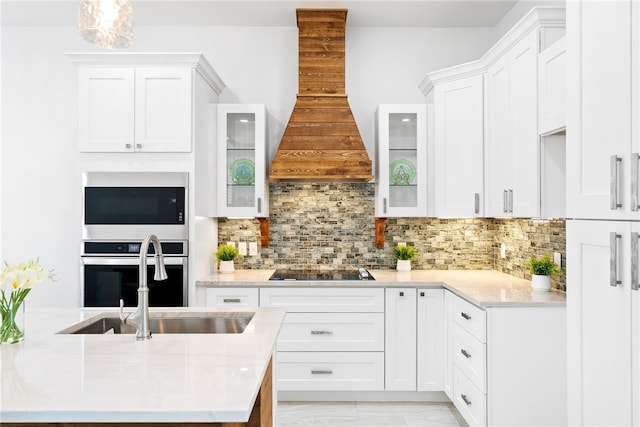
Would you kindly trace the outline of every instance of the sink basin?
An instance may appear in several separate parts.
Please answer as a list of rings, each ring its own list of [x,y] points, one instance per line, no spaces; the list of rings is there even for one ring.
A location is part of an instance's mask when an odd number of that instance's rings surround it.
[[[217,334],[242,333],[253,317],[255,312],[225,312],[221,313],[190,313],[172,317],[165,314],[161,317],[150,316],[150,328],[153,334]],[[96,318],[89,319],[72,326],[59,332],[61,334],[103,334],[107,333],[124,334],[135,334],[137,328],[130,324],[123,324],[117,315],[110,313],[104,313]]]

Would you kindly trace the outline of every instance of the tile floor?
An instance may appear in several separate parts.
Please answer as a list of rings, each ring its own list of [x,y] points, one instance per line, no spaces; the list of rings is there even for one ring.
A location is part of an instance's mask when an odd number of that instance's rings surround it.
[[[366,427],[400,426],[411,427],[450,427],[467,426],[463,419],[452,403],[402,402],[280,402],[278,406],[278,427],[349,427],[353,426]]]

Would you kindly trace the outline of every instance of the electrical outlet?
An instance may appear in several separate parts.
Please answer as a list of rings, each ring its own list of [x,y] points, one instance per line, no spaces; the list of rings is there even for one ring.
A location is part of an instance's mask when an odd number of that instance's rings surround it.
[[[503,242],[500,247],[500,257],[503,259],[507,258],[506,257],[506,246]]]
[[[258,254],[257,242],[249,242],[249,255],[252,256],[257,256]]]
[[[238,244],[238,248],[240,255],[245,256],[247,255],[247,243],[245,242],[239,242]]]
[[[561,255],[561,253],[559,252],[554,252],[553,255],[553,261],[560,267],[562,266]]]
[[[229,246],[236,247],[236,243],[232,241],[228,241],[230,242],[227,242],[228,247]]]

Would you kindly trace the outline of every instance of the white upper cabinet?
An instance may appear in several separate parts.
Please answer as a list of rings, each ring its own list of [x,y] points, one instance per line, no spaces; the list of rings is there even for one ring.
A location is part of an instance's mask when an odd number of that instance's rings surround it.
[[[429,73],[419,86],[426,96],[433,90],[435,132],[433,140],[434,198],[435,216],[537,217],[541,215],[541,205],[557,202],[558,197],[547,197],[541,193],[540,181],[546,172],[541,170],[540,129],[538,125],[539,79],[538,59],[541,48],[548,48],[564,35],[565,18],[563,7],[535,7],[511,29],[480,60]],[[549,90],[560,99],[565,95],[555,93],[555,87],[564,83],[564,74],[550,76]],[[548,69],[558,70],[558,62]],[[547,209],[544,213],[564,211]]]
[[[467,217],[482,215],[484,199],[483,190],[483,155],[484,127],[483,74],[478,74],[440,83],[434,85],[434,178],[435,183],[434,212],[436,216]]]
[[[567,217],[573,218],[638,219],[638,156],[639,151],[637,110],[632,116],[632,109],[638,106],[638,76],[637,61],[640,44],[637,34],[638,28],[632,27],[631,14],[637,3],[630,1],[610,2],[583,2],[567,5],[567,10],[573,10],[572,19],[575,30],[567,34],[568,84],[569,102],[567,112],[567,154]]]
[[[564,37],[540,53],[538,58],[539,92],[538,98],[539,120],[538,125],[539,129],[539,133],[544,135],[554,133],[564,129],[566,126],[566,82],[567,78],[566,57],[566,42]]]
[[[193,148],[193,112],[196,71],[218,94],[224,85],[200,54],[131,54],[113,53],[106,54],[78,53],[67,55],[78,65],[79,123],[78,128],[79,148],[81,152],[191,152]]]
[[[265,106],[261,104],[218,104],[217,109],[217,196],[217,217],[269,217],[268,194],[268,184],[266,180],[266,113]]]
[[[386,104],[378,106],[377,115],[376,205],[375,212],[376,217],[422,217],[427,216],[427,106],[423,104],[415,104],[393,105]]]
[[[486,147],[486,170],[488,207],[487,216],[507,216],[534,217],[539,215],[539,192],[538,187],[539,155],[537,119],[537,73],[538,35],[537,31],[532,31],[516,44],[501,58],[490,67],[487,74],[487,110],[488,133]]]

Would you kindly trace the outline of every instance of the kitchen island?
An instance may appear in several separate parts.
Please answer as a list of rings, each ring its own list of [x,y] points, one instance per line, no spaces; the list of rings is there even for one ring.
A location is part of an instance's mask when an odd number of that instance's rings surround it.
[[[244,425],[271,426],[274,418],[272,397],[271,361],[275,351],[276,340],[286,311],[278,308],[228,309],[179,308],[150,311],[170,311],[176,313],[240,311],[256,312],[244,332],[231,334],[155,334],[149,341],[135,341],[133,335],[121,334],[86,335],[58,334],[61,330],[105,311],[93,309],[27,309],[25,320],[25,339],[22,343],[0,345],[0,375],[1,381],[0,422],[3,426],[43,424],[52,425],[69,425],[90,423],[94,426],[116,423],[131,425],[144,423],[181,425],[238,426]]]

